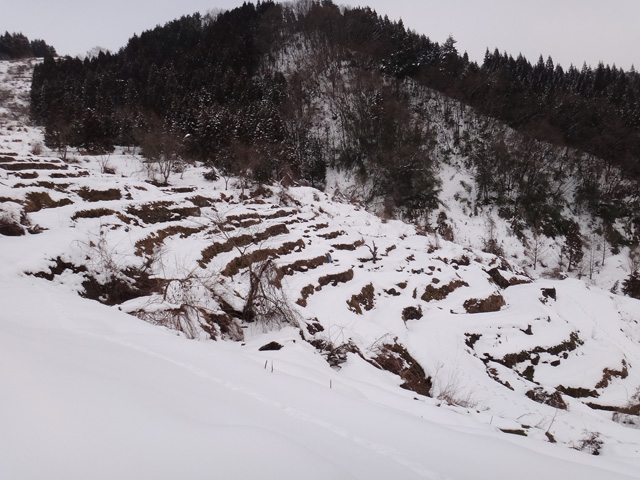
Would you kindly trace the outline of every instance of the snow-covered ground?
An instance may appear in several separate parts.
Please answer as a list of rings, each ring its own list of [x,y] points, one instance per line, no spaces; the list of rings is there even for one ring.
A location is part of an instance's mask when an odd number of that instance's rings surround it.
[[[473,180],[462,170],[451,165],[442,170],[443,199],[458,245],[422,232],[405,223],[379,218],[356,206],[332,201],[327,194],[309,188],[272,186],[253,196],[236,181],[205,182],[201,168],[193,167],[170,178],[171,188],[146,183],[148,172],[139,157],[120,148],[108,158],[73,153],[66,163],[42,146],[42,132],[4,111],[0,133],[0,213],[24,226],[25,236],[0,236],[0,479],[150,478],[422,478],[433,479],[640,478],[640,435],[637,415],[614,414],[611,409],[638,405],[640,381],[640,303],[579,280],[529,279],[523,249],[496,217],[496,228],[507,255],[506,260],[478,250],[486,234],[486,217],[469,217],[460,198]],[[205,324],[195,311],[221,316],[230,309],[241,310],[249,289],[247,268],[231,269],[237,259],[268,249],[283,273],[279,281],[297,322],[275,327],[233,320],[243,340],[234,341],[219,323]],[[88,274],[103,281],[147,262],[153,278],[161,278],[163,287],[110,307],[78,295]],[[126,311],[160,324],[161,314],[185,310],[196,323],[196,332],[181,332],[144,322]],[[430,383],[430,397],[402,387],[421,376]],[[15,63],[0,62],[0,86],[15,78]],[[221,245],[246,237],[254,239],[225,250]],[[283,346],[279,351],[258,350],[272,341]],[[606,265],[621,269],[623,261],[612,257]],[[555,289],[555,298],[544,298],[540,289]],[[332,355],[343,346],[343,357],[337,363]],[[11,91],[28,91],[23,80]],[[484,313],[470,313],[479,303]],[[105,163],[115,174],[103,174]]]

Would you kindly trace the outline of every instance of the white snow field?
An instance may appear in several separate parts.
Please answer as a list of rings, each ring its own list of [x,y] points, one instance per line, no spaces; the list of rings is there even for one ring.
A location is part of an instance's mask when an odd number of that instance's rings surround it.
[[[42,130],[28,125],[18,107],[25,102],[29,78],[16,62],[0,62],[0,85],[14,92],[13,105],[0,105],[0,218],[23,227],[24,236],[0,236],[0,479],[405,479],[640,479],[640,434],[637,408],[640,383],[640,302],[615,294],[579,279],[552,280],[523,269],[524,257],[514,237],[504,235],[505,259],[475,249],[484,233],[482,219],[465,217],[453,199],[460,177],[472,182],[467,172],[443,169],[443,199],[462,245],[446,242],[401,222],[383,219],[310,188],[271,186],[253,197],[236,180],[207,182],[197,165],[171,177],[171,188],[146,183],[148,172],[139,156],[119,148],[109,159],[74,153],[64,162],[43,146]],[[280,283],[297,321],[272,326],[234,320],[230,331],[195,314],[191,330],[160,321],[176,311],[204,312],[219,317],[230,310],[241,310],[249,288],[246,267],[232,268],[239,257],[268,249],[282,275]],[[81,296],[88,275],[103,281],[148,261],[152,275],[163,287],[108,306]],[[610,256],[603,286],[625,275],[622,258]],[[246,250],[221,248],[231,238],[247,238]],[[429,396],[411,382],[417,379],[429,383]],[[542,297],[541,288],[555,288],[556,300]],[[282,345],[281,350],[258,350],[272,341]],[[116,174],[102,173],[106,161]],[[150,215],[170,212],[159,220]],[[377,246],[375,263],[370,249]]]

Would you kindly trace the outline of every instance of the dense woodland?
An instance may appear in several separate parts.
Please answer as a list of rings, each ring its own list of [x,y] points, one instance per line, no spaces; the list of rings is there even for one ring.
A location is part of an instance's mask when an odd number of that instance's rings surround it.
[[[440,45],[367,8],[341,8],[327,0],[281,5],[267,0],[210,16],[190,15],[134,37],[116,54],[102,52],[92,59],[47,57],[35,70],[31,94],[34,119],[46,127],[46,143],[51,147],[76,146],[93,152],[108,151],[115,145],[139,145],[149,159],[187,159],[207,162],[213,175],[242,175],[257,181],[305,180],[322,188],[327,167],[350,170],[370,185],[369,198],[383,198],[385,210],[420,219],[438,207],[437,163],[458,156],[476,172],[478,203],[499,205],[501,215],[512,220],[515,233],[529,226],[549,236],[571,234],[574,225],[566,214],[567,209],[591,212],[613,246],[639,240],[638,185],[640,174],[640,74],[602,65],[564,70],[550,59],[535,62],[488,50],[481,66],[457,51],[453,37]]]
[[[0,60],[10,60],[35,57],[56,56],[57,54],[55,48],[46,44],[46,42],[38,39],[31,41],[24,35],[20,33],[12,33],[6,32],[0,36]]]

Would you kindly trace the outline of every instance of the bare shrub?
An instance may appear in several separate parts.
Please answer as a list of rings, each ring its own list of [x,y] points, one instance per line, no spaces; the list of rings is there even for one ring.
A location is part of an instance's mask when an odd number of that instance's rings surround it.
[[[148,322],[182,332],[190,339],[199,338],[204,331],[212,340],[221,337],[240,341],[243,337],[241,328],[230,315],[220,311],[215,292],[217,286],[216,277],[198,275],[195,270],[185,270],[181,275],[163,280],[160,294],[151,296],[147,306],[133,313],[140,318]]]
[[[326,359],[330,366],[335,369],[340,369],[342,364],[344,364],[347,360],[349,353],[353,353],[363,357],[363,356],[358,347],[351,341],[341,343],[333,341],[327,338],[310,339],[309,343],[315,347]]]
[[[34,155],[38,156],[42,154],[44,146],[41,141],[36,141],[31,147],[31,153]]]
[[[269,259],[249,267],[249,289],[245,301],[243,312],[244,321],[256,322],[269,327],[279,327],[285,324],[298,325],[299,321],[297,313],[290,307],[289,302],[282,288],[277,267],[273,261]]]
[[[440,374],[444,365],[440,364],[436,368],[433,381],[434,387],[434,397],[449,405],[459,406],[465,408],[475,408],[478,402],[475,400],[473,391],[469,388],[465,389],[462,385],[461,381],[455,368],[451,369],[446,379],[442,379]]]
[[[603,442],[600,438],[600,433],[592,431],[585,430],[582,439],[578,443],[573,446],[574,449],[588,453],[592,455],[599,455]]]
[[[85,242],[79,242],[79,246],[85,255],[86,261],[86,268],[85,279],[82,284],[84,291],[81,296],[99,301],[108,305],[116,305],[137,297],[146,296],[159,289],[160,280],[152,278],[152,268],[155,258],[146,259],[144,263],[131,263],[128,256],[118,252],[116,246],[110,245],[107,238],[107,229],[101,225],[98,235],[94,236]]]

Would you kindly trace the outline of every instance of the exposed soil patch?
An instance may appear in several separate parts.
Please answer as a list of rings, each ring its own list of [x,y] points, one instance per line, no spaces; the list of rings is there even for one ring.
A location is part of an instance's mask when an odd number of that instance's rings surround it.
[[[496,293],[485,299],[476,299],[474,298],[466,300],[463,305],[467,313],[471,314],[493,312],[499,311],[506,303],[502,295]]]
[[[342,251],[354,251],[365,243],[363,240],[359,240],[355,242],[350,244],[332,244],[332,248]]]
[[[369,283],[368,285],[364,286],[359,294],[352,296],[350,300],[347,301],[347,306],[348,304],[350,310],[358,314],[363,315],[363,310],[369,311],[373,309],[375,304],[374,297],[375,292],[373,284]]]
[[[325,234],[320,234],[318,235],[319,237],[327,240],[331,240],[336,238],[345,234],[345,232],[343,231],[336,231]]]
[[[283,348],[283,347],[284,346],[277,342],[273,341],[269,343],[262,346],[257,350],[261,351],[277,351]]]
[[[565,387],[562,385],[557,386],[557,390],[565,394],[574,398],[599,397],[599,395],[597,391],[584,388],[580,387]]]
[[[372,360],[372,364],[379,368],[393,373],[401,377],[405,382],[399,386],[405,389],[410,390],[422,395],[431,396],[432,381],[431,377],[427,377],[423,369],[420,365],[409,353],[404,346],[394,342],[394,344],[384,344],[379,348],[379,352]]]
[[[346,283],[352,280],[354,276],[353,268],[349,270],[341,273],[335,274],[331,274],[320,277],[318,281],[319,281],[320,286],[325,286],[331,283],[333,287],[336,286],[340,283]]]
[[[457,289],[461,287],[469,286],[467,283],[461,280],[454,280],[448,284],[442,286],[438,288],[431,284],[427,286],[424,293],[421,297],[421,299],[428,302],[434,300],[441,300],[445,299],[448,295]],[[438,279],[434,279],[434,284],[435,282]]]
[[[295,302],[299,305],[303,307],[307,307],[307,300],[309,296],[313,295],[315,291],[315,287],[311,284],[306,286],[301,289],[301,297]]]
[[[615,370],[607,368],[603,369],[603,377],[595,386],[596,389],[605,388],[608,386],[613,377],[617,377],[623,379],[627,377],[628,373],[627,363],[623,358],[622,362],[622,366],[621,370]]]
[[[416,307],[410,306],[403,309],[402,314],[402,318],[405,323],[409,320],[420,320],[423,316],[422,308],[420,306]]]

